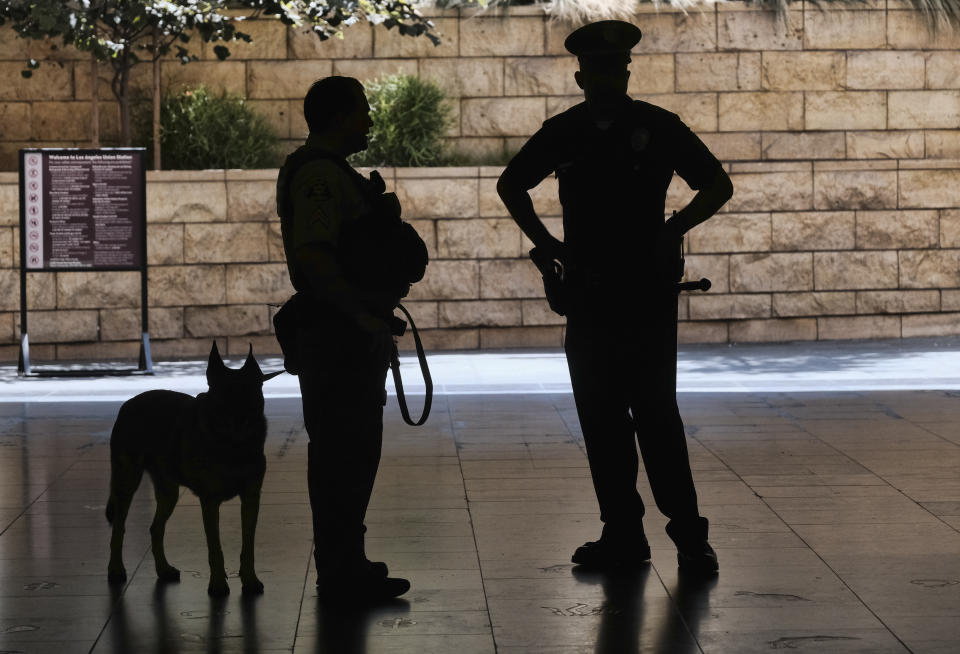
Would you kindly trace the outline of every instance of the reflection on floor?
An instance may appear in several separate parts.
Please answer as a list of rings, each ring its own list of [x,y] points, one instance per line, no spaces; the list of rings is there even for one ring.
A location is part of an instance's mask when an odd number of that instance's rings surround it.
[[[570,395],[440,396],[426,428],[403,427],[391,399],[383,463],[369,514],[368,553],[412,581],[413,589],[400,601],[360,613],[318,608],[315,597],[305,476],[306,443],[297,400],[269,399],[268,469],[257,541],[257,566],[267,594],[247,602],[239,594],[239,506],[236,500],[223,506],[220,526],[234,594],[222,602],[208,600],[206,553],[198,503],[185,493],[167,528],[167,557],[184,572],[180,584],[156,585],[147,531],[154,507],[148,482],[142,485],[128,519],[125,558],[131,581],[113,596],[106,583],[109,531],[103,515],[109,475],[109,432],[118,404],[106,402],[82,404],[0,404],[0,650],[7,652],[293,652],[459,654],[574,654],[813,652],[958,652],[960,640],[960,397],[948,391],[812,394],[683,394],[681,401],[703,513],[709,517],[722,571],[715,581],[699,584],[679,577],[662,518],[651,505],[646,521],[654,562],[632,574],[605,576],[573,569],[568,560],[574,547],[598,535],[600,524]]]

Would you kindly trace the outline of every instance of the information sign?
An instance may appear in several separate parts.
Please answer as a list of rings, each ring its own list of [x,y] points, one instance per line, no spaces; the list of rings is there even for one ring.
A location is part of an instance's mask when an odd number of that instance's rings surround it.
[[[116,271],[139,270],[141,279],[141,345],[137,371],[152,373],[148,326],[146,231],[146,177],[144,163],[145,148],[107,148],[95,150],[75,149],[20,149],[20,277],[21,341],[18,373],[32,375],[29,355],[27,291],[27,273],[65,271]],[[47,370],[43,374],[115,374],[102,370]],[[124,375],[131,370],[113,371]]]
[[[25,224],[26,270],[76,269],[99,270],[139,270],[143,264],[145,240],[145,177],[142,149],[120,150],[22,150],[23,198]]]

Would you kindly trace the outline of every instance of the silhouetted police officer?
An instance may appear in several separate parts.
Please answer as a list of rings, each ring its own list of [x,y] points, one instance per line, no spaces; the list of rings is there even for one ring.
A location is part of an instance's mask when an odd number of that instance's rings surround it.
[[[674,113],[627,96],[629,53],[642,37],[639,28],[623,21],[601,21],[580,28],[568,36],[564,46],[579,59],[576,83],[584,91],[585,102],[547,120],[508,165],[498,182],[498,192],[514,219],[542,255],[563,265],[562,297],[551,298],[567,313],[566,350],[574,395],[604,527],[600,539],[577,548],[572,559],[574,563],[605,567],[647,560],[651,554],[642,526],[644,506],[636,487],[639,462],[633,438],[637,440],[658,509],[670,519],[666,530],[677,546],[680,570],[711,573],[717,570],[717,557],[707,541],[708,521],[699,514],[682,423],[676,401],[676,308],[680,239],[685,232],[713,215],[732,196],[732,185],[721,164]],[[564,242],[551,235],[536,214],[528,193],[550,173],[556,173],[563,212]],[[665,223],[665,196],[674,171],[698,192],[690,203]]]
[[[313,83],[304,100],[304,115],[310,131],[305,144],[288,157],[278,176],[277,196],[285,254],[291,281],[303,303],[299,312],[304,315],[296,335],[304,421],[308,436],[308,486],[313,519],[318,591],[323,598],[342,600],[374,600],[397,596],[409,590],[408,580],[388,577],[386,564],[368,561],[364,552],[364,519],[381,457],[384,386],[393,339],[387,321],[397,300],[363,290],[346,279],[339,255],[347,228],[374,210],[374,203],[397,199],[386,193],[379,174],[366,179],[349,166],[344,157],[367,148],[366,136],[372,124],[363,87],[355,78],[329,77]]]

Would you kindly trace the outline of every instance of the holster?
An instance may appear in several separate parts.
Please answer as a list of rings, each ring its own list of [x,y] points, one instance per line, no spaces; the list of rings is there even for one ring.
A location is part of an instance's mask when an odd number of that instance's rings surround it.
[[[307,300],[303,293],[297,292],[286,301],[274,316],[273,321],[276,337],[284,357],[284,368],[289,374],[298,375],[302,369],[302,363],[298,348],[297,329],[309,323]]]
[[[543,256],[537,248],[533,248],[528,254],[541,273],[546,299],[551,310],[562,316],[566,315],[568,304],[568,291],[564,277],[564,273],[562,265],[556,261]]]

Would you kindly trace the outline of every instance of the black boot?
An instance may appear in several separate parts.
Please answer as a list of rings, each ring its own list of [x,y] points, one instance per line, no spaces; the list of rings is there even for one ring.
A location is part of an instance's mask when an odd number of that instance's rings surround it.
[[[677,547],[678,553],[678,565],[681,572],[693,576],[711,576],[718,573],[718,557],[708,541],[709,521],[705,518],[699,516],[693,520],[683,521],[676,521],[672,520],[667,524],[666,531]]]
[[[571,559],[573,563],[593,568],[606,569],[642,564],[650,559],[651,552],[641,524],[626,530],[618,530],[605,524],[599,541],[590,541],[577,548]]]
[[[329,534],[325,533],[329,525],[324,525],[324,516],[322,510],[324,502],[329,502],[329,498],[325,498],[325,490],[322,484],[323,472],[319,463],[323,454],[317,444],[310,442],[308,446],[308,490],[312,515],[315,568],[318,572],[318,584],[321,571],[333,563],[328,560],[330,553],[321,551],[320,545]],[[384,577],[388,576],[388,568],[385,562],[376,562],[367,560],[364,554],[363,533],[361,533],[359,543],[356,548],[363,560],[376,576]],[[363,532],[367,531],[364,525]]]
[[[325,603],[356,605],[373,604],[394,598],[408,591],[410,587],[409,581],[405,579],[387,577],[387,564],[380,562],[370,562],[363,553],[363,539],[364,527],[355,541],[347,544],[346,549],[341,550],[334,556],[326,552],[321,563],[324,567],[318,567],[317,592],[319,599]]]
[[[385,577],[376,574],[370,566],[362,565],[362,567],[341,569],[329,572],[318,579],[317,592],[320,602],[354,605],[374,604],[400,596],[411,588],[408,579]]]

